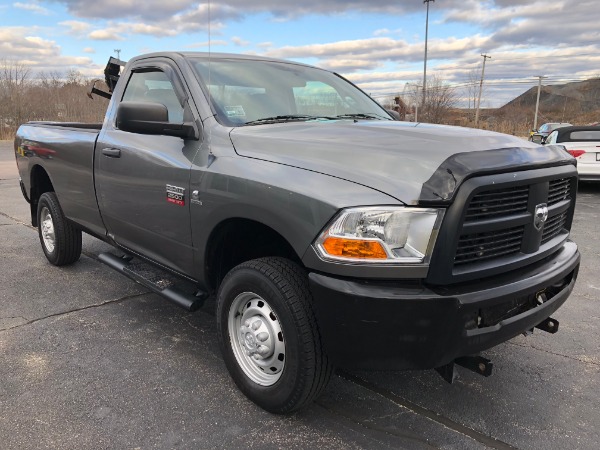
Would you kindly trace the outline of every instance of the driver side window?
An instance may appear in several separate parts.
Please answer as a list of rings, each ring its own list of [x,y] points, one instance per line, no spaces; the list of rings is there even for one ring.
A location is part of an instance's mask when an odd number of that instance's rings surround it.
[[[184,109],[179,100],[176,94],[172,83],[164,72],[157,70],[145,71],[133,72],[129,80],[123,96],[122,101],[148,102],[163,104],[168,110],[169,123],[182,123],[184,116]]]

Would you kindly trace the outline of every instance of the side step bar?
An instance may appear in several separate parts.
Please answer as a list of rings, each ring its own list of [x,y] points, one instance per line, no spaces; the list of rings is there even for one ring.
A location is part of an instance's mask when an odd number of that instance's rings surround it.
[[[198,310],[203,304],[208,294],[194,288],[186,290],[191,292],[188,293],[176,286],[179,280],[174,276],[155,267],[148,263],[135,260],[129,256],[120,257],[110,253],[102,253],[97,256],[100,261],[124,275],[167,299],[177,305],[191,312]],[[181,283],[186,283],[183,279]]]

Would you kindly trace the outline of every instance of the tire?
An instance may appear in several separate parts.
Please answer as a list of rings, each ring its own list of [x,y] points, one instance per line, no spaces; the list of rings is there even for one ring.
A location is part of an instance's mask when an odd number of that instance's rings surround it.
[[[82,232],[66,219],[63,213],[56,195],[54,192],[46,192],[40,197],[37,210],[38,226],[38,232],[42,248],[46,257],[51,264],[58,266],[68,265],[74,263],[80,258],[82,247]]]
[[[322,347],[319,332],[311,305],[312,297],[308,287],[308,279],[304,270],[293,262],[283,258],[270,257],[253,260],[240,264],[229,272],[220,286],[217,301],[217,321],[219,341],[226,366],[235,383],[248,398],[261,407],[272,413],[287,413],[297,410],[311,402],[322,392],[331,377],[333,369]]]

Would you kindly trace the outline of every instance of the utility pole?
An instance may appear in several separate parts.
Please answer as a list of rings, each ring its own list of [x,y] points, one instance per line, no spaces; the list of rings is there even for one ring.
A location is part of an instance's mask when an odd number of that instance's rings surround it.
[[[538,78],[538,87],[536,104],[534,120],[534,124],[533,129],[537,131],[537,125],[539,106],[542,79],[548,78],[545,76],[534,76]]]
[[[482,93],[482,89],[484,78],[486,60],[492,58],[486,54],[480,54],[483,58],[482,73],[480,82],[480,86],[478,98],[476,110],[475,121],[475,126],[478,126],[479,114],[481,97]]]
[[[426,11],[426,29],[425,40],[424,63],[423,86],[422,106],[425,107],[426,97],[426,90],[427,82],[426,78],[427,64],[428,40],[428,25],[429,7],[429,3],[436,0],[423,0],[427,7]]]
[[[121,49],[114,49],[114,51],[117,55],[117,59],[120,60],[120,57]]]
[[[414,118],[414,122],[418,122],[418,118],[419,98],[419,90],[422,86],[419,85],[415,83],[407,82],[405,85],[404,90],[406,90],[407,86],[412,85],[415,87],[414,102],[415,113]]]
[[[415,105],[415,113],[414,122],[417,123],[418,121],[418,111],[419,103],[417,98]],[[420,86],[417,84],[415,84],[416,91],[415,96],[415,97],[419,98],[418,97],[418,91],[421,86]]]

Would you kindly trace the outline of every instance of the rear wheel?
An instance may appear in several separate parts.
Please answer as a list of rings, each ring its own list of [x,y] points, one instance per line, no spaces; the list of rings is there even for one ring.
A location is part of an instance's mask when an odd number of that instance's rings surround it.
[[[37,212],[38,218],[38,232],[42,248],[46,257],[51,264],[58,266],[72,264],[80,258],[82,247],[82,235],[81,230],[77,229],[73,224],[66,219],[54,192],[45,192],[39,199]]]
[[[273,413],[286,413],[300,408],[316,398],[325,387],[331,376],[332,368],[322,348],[320,337],[311,304],[311,296],[305,271],[294,263],[283,258],[262,258],[241,264],[230,271],[219,288],[217,314],[220,342],[226,365],[234,381],[246,396],[263,408]]]

